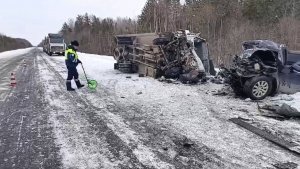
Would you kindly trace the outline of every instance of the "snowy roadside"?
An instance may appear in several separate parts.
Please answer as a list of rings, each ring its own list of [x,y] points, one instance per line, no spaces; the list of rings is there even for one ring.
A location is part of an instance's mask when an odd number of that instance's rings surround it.
[[[60,97],[55,99],[53,97],[48,99],[53,107],[60,107],[61,111],[52,112],[53,118],[51,118],[56,130],[58,145],[61,145],[61,154],[63,158],[63,163],[67,168],[73,166],[84,168],[83,166],[87,164],[92,164],[91,168],[97,168],[101,167],[106,168],[118,168],[121,166],[130,166],[134,168],[143,168],[142,165],[154,168],[174,168],[174,166],[163,161],[158,158],[151,148],[148,147],[143,144],[143,138],[140,138],[139,134],[134,131],[125,123],[124,119],[115,114],[109,112],[105,110],[106,105],[103,100],[96,101],[96,104],[86,103],[86,109],[83,109],[81,113],[88,114],[88,108],[95,113],[93,118],[97,118],[104,119],[102,126],[107,124],[107,129],[110,131],[100,131],[103,133],[107,133],[98,138],[105,143],[94,144],[90,144],[90,142],[94,143],[96,138],[90,136],[91,132],[87,126],[93,125],[78,116],[77,119],[81,119],[81,121],[64,124],[58,118],[72,119],[75,117],[64,117],[66,116],[71,116],[65,113],[68,111],[73,111],[71,107],[63,107],[69,103],[61,103],[61,100],[66,100],[63,102],[67,102],[67,100]],[[111,137],[114,133],[121,141],[117,144],[125,144],[126,146],[122,145],[114,148],[123,149],[124,153],[119,149],[118,155],[112,154],[113,150],[109,149],[116,145],[110,145],[118,140],[108,142],[108,135]],[[45,60],[59,72],[62,76],[66,76],[63,66],[52,62],[45,56],[43,56]],[[55,89],[50,89],[46,92],[54,95],[55,91],[64,90],[64,85]],[[82,133],[78,136],[72,129],[72,124],[76,124],[77,133]],[[81,135],[85,135],[90,140],[82,140]],[[42,78],[47,77],[46,73],[41,75]],[[74,143],[77,150],[75,152],[71,147],[74,149]],[[61,61],[64,59],[61,57],[56,57]],[[132,151],[133,155],[126,151]],[[82,144],[89,144],[89,146],[81,145]],[[69,144],[73,141],[73,146]],[[127,146],[131,150],[126,150]],[[71,139],[69,135],[73,135]],[[83,94],[79,92],[83,97],[84,98]],[[100,152],[95,150],[100,149]],[[77,105],[80,107],[83,105]],[[79,154],[85,154],[83,156]],[[92,102],[93,100],[87,102]],[[138,161],[135,160],[136,157]]]
[[[134,81],[128,80],[122,83],[119,80],[116,86],[116,93],[128,99],[124,100],[125,104],[133,104],[131,102],[138,104],[148,113],[147,115],[156,119],[161,123],[167,124],[174,131],[185,134],[189,138],[207,146],[215,150],[218,155],[225,159],[230,164],[236,164],[235,168],[248,168],[270,167],[270,164],[280,161],[289,161],[293,159],[299,162],[297,158],[273,144],[261,138],[250,132],[240,128],[226,120],[236,117],[241,117],[252,120],[260,117],[256,109],[256,104],[251,102],[245,102],[241,100],[228,97],[219,97],[210,95],[209,91],[218,89],[220,85],[209,84],[197,86],[191,86],[167,84],[161,83],[151,79]],[[267,127],[276,128],[277,121],[264,118],[263,121],[268,121]],[[286,123],[286,128],[292,129],[291,132],[300,130],[293,130],[294,125]],[[143,93],[137,96],[138,91]],[[229,165],[229,168],[234,167]]]
[[[22,49],[9,51],[3,52],[0,53],[0,75],[1,73],[0,80],[0,102],[4,101],[7,97],[10,91],[10,85],[9,87],[10,82],[10,78],[11,74],[12,73],[16,71],[21,62],[25,60],[26,54],[31,53],[29,52],[35,48],[25,48],[27,49]]]
[[[30,47],[32,48],[28,48],[22,49],[14,50],[3,52],[0,53],[0,59],[7,58],[9,58],[25,54],[30,53],[28,52],[36,47]]]
[[[60,153],[64,167],[69,168],[83,168],[87,167],[92,168],[102,167],[113,168],[115,165],[109,162],[109,160],[101,154],[107,154],[108,157],[110,152],[106,148],[107,143],[105,143],[105,139],[97,136],[94,132],[89,129],[89,125],[87,121],[80,116],[82,116],[78,110],[78,106],[81,110],[84,105],[78,105],[77,108],[73,107],[68,98],[64,94],[60,93],[61,89],[54,81],[56,75],[50,71],[48,67],[44,62],[41,56],[38,56],[37,62],[38,62],[39,73],[41,78],[41,82],[44,82],[46,91],[46,99],[50,104],[48,108],[47,108],[50,112],[50,122],[52,123],[56,139],[56,144],[60,146]],[[99,147],[95,145],[102,145],[102,148]],[[84,144],[88,141],[89,144]]]
[[[229,118],[240,117],[248,119],[261,128],[267,128],[275,132],[281,131],[290,135],[292,139],[300,138],[300,126],[298,121],[294,120],[287,120],[283,122],[260,116],[256,103],[233,98],[229,96],[222,97],[212,95],[212,91],[218,90],[221,86],[213,84],[207,84],[196,86],[182,85],[178,85],[163,83],[148,77],[140,78],[136,75],[121,74],[113,69],[114,58],[107,56],[92,55],[80,53],[80,58],[83,62],[88,75],[90,77],[97,80],[101,87],[115,94],[116,100],[126,106],[136,105],[146,114],[140,115],[155,120],[158,124],[162,124],[169,127],[173,132],[177,132],[185,135],[200,145],[205,145],[211,148],[227,162],[227,168],[253,168],[272,167],[272,164],[291,161],[300,164],[300,160],[286,150],[284,150],[252,133],[243,129],[228,121]],[[61,57],[52,57],[60,64],[62,69],[64,59]],[[81,69],[77,69],[82,73]]]

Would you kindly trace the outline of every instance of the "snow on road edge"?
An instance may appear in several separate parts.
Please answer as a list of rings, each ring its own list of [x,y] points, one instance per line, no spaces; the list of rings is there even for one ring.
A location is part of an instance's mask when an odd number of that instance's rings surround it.
[[[91,168],[115,168],[118,164],[123,162],[115,161],[111,162],[108,157],[114,157],[106,147],[107,145],[104,138],[98,137],[95,132],[88,129],[89,124],[86,120],[81,118],[77,115],[75,111],[72,111],[73,107],[66,106],[71,104],[61,95],[55,96],[54,91],[59,91],[63,90],[57,85],[57,82],[52,85],[50,85],[54,79],[55,75],[49,71],[46,65],[41,64],[43,61],[41,57],[42,56],[38,56],[38,62],[40,62],[38,65],[41,81],[45,84],[46,92],[46,98],[50,105],[50,119],[53,126],[54,131],[56,138],[56,143],[60,149],[60,154],[62,157],[62,162],[65,168],[76,168],[80,169]]]
[[[28,52],[36,47],[29,47],[31,48],[20,49],[8,51],[2,52],[0,54],[0,59],[13,57],[21,55],[28,53],[30,53]]]
[[[112,113],[106,111],[104,112],[98,112],[98,116],[104,116],[109,120],[107,125],[124,143],[133,149],[134,154],[140,162],[146,166],[153,167],[159,169],[170,169],[175,167],[168,163],[161,161],[151,149],[151,148],[147,147],[143,144],[139,135],[134,131],[126,124],[124,122],[125,120],[121,117]],[[80,58],[85,66],[88,75],[93,75],[92,77],[100,80],[100,83],[103,83],[112,76],[110,74],[116,70],[109,70],[111,67],[111,65],[114,61],[112,57],[108,56],[94,57],[100,55],[94,55],[79,53],[81,57]],[[92,103],[96,108],[104,104],[92,95],[87,97]],[[64,78],[67,74],[60,67],[56,64],[52,62],[50,58],[45,58],[52,66],[56,66],[57,69]],[[95,72],[99,71],[99,69],[103,71],[108,70],[112,72],[107,74],[109,75],[105,77],[105,74],[96,74],[91,72]],[[55,57],[53,58],[61,62],[65,59],[61,57]],[[78,66],[78,71],[82,73],[82,70]],[[95,102],[92,101],[95,100]]]

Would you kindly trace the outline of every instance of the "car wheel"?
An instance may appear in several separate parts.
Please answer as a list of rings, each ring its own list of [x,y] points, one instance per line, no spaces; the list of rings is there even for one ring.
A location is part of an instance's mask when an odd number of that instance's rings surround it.
[[[114,63],[114,68],[115,70],[119,69],[119,67],[118,63]]]
[[[258,77],[254,77],[246,81],[244,87],[244,93],[253,100],[261,100],[267,97],[270,93],[272,89],[272,79],[268,77],[264,76],[260,76]]]
[[[124,73],[132,73],[132,72],[131,68],[120,68],[119,66],[119,71],[123,72]]]

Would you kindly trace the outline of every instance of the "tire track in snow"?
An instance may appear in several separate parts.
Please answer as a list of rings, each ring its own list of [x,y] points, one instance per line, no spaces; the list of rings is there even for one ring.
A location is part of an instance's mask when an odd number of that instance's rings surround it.
[[[134,152],[143,160],[144,155],[138,154],[144,149],[141,147],[137,148],[135,139],[129,139],[138,136],[140,140],[144,140],[142,144],[147,145],[154,154],[160,158],[179,168],[202,168],[202,166],[210,168],[223,168],[222,163],[214,153],[210,149],[203,145],[199,146],[195,145],[191,150],[185,151],[183,145],[185,141],[179,133],[172,133],[163,130],[158,126],[148,121],[150,117],[144,117],[145,112],[141,110],[140,106],[132,103],[128,106],[123,105],[117,101],[118,96],[117,95],[114,87],[117,83],[116,79],[106,81],[113,86],[104,86],[100,84],[100,92],[95,92],[91,95],[88,91],[78,92],[81,96],[88,99],[92,105],[99,108],[105,112],[102,114],[107,114],[106,117],[111,123],[114,128],[115,132],[118,132],[120,137],[132,147],[132,149],[139,151]],[[162,148],[165,141],[173,145],[168,146],[167,151]],[[56,61],[58,60],[46,59],[50,62],[55,62],[51,65],[61,65],[61,63]],[[180,155],[188,156],[188,164],[181,159],[187,158]],[[138,121],[142,119],[147,119],[147,122],[142,124]],[[152,161],[154,160],[150,160],[143,162],[146,164]],[[127,132],[123,130],[129,128],[131,131]],[[131,132],[132,128],[139,133]],[[177,135],[174,139],[174,134]],[[59,72],[63,72],[61,69]],[[119,121],[115,119],[121,119]],[[160,166],[159,168],[164,168]],[[168,157],[161,157],[166,156]]]
[[[106,119],[106,122],[109,129],[113,131],[114,134],[119,137],[124,144],[129,148],[134,157],[129,157],[134,159],[137,158],[140,163],[142,168],[160,168],[164,169],[175,168],[173,165],[163,161],[159,158],[157,156],[153,151],[152,149],[144,145],[139,135],[126,124],[125,123],[123,118],[119,116],[109,112],[106,108],[102,108],[107,106],[105,104],[110,102],[105,101],[103,106],[103,103],[102,106],[97,103],[98,105],[93,104],[91,100],[85,100],[86,104],[96,110],[97,115],[101,118],[101,117]],[[60,74],[57,72],[64,72],[64,71],[60,69],[58,70],[53,70],[57,76],[60,76],[60,79],[61,83],[64,81]],[[51,64],[52,61],[48,58],[42,56],[45,61],[51,67],[55,65]],[[78,94],[72,94],[73,98],[78,98]],[[82,97],[87,96],[81,94]],[[100,88],[103,89],[105,88]]]
[[[85,113],[86,106],[78,106],[74,104],[67,94],[62,92],[63,86],[59,85],[55,80],[57,75],[53,72],[49,68],[45,61],[38,55],[38,65],[39,65],[41,81],[47,82],[51,84],[46,86],[46,98],[49,102],[50,106],[47,110],[51,112],[51,117],[50,119],[54,127],[54,131],[56,136],[57,145],[60,145],[60,153],[62,157],[62,161],[65,168],[114,168],[118,165],[110,161],[109,157],[112,157],[112,155],[106,147],[108,146],[105,139],[97,134],[97,131],[94,131],[89,128],[90,126],[89,122],[86,120],[82,114]]]
[[[147,168],[137,160],[130,149],[125,145],[122,142],[106,125],[105,119],[97,115],[97,109],[95,109],[75,93],[65,92],[61,90],[65,90],[65,86],[61,84],[64,81],[57,72],[50,67],[45,59],[42,55],[40,58],[40,65],[43,66],[41,72],[41,76],[44,80],[49,81],[56,79],[60,80],[60,84],[54,83],[50,87],[49,85],[48,93],[53,93],[48,98],[51,102],[51,109],[56,108],[52,113],[52,121],[56,129],[57,141],[61,145],[61,153],[63,157],[63,163],[66,168],[84,168],[89,165],[89,168]],[[70,101],[77,102],[81,102],[81,104],[70,104]],[[74,107],[82,107],[78,110],[74,110]],[[63,104],[71,106],[65,107],[64,108]],[[69,134],[69,133],[75,134],[73,136]],[[77,152],[74,148],[79,149]],[[90,144],[88,145],[82,145],[84,144]]]

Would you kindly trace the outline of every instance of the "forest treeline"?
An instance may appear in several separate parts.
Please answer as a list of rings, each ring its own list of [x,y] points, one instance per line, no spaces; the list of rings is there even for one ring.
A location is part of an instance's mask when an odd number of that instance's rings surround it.
[[[11,50],[13,50],[23,48],[31,47],[33,45],[30,42],[24,39],[18,38],[13,38],[0,34],[0,52]]]
[[[209,42],[210,52],[216,64],[224,63],[229,64],[233,55],[241,53],[241,42],[254,39],[268,39],[276,42],[285,44],[291,49],[300,49],[300,1],[296,0],[186,0],[185,4],[181,4],[179,0],[147,0],[141,13],[136,19],[126,18],[121,18],[113,19],[109,18],[101,19],[96,16],[87,14],[81,15],[64,23],[60,31],[64,36],[67,42],[73,39],[77,39],[81,45],[81,50],[84,52],[100,54],[111,55],[114,46],[113,41],[113,36],[117,34],[141,33],[152,32],[164,32],[175,31],[181,29],[187,29],[198,33]]]

